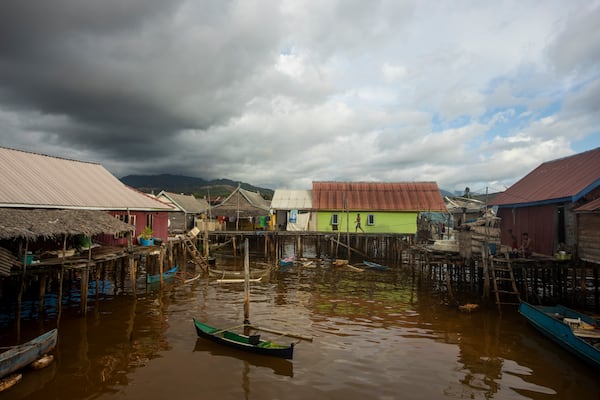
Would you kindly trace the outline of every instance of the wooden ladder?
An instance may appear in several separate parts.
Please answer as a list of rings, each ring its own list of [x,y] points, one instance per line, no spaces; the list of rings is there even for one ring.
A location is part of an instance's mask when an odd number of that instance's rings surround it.
[[[492,278],[493,288],[499,312],[501,313],[501,305],[519,305],[521,302],[521,298],[515,280],[513,271],[510,260],[507,258],[506,260],[496,259],[495,262],[493,256],[491,259],[491,269],[490,267]],[[510,289],[506,289],[506,286],[505,282],[510,282]]]
[[[198,250],[189,235],[184,235],[184,243],[186,247],[187,251],[190,255],[195,263],[201,267],[205,272],[208,272],[209,265],[207,259],[204,258]]]

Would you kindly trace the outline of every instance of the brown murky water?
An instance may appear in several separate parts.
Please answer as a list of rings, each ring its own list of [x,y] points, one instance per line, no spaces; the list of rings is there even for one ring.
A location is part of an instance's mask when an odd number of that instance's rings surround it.
[[[206,277],[184,286],[179,280],[162,288],[156,285],[137,293],[137,299],[129,294],[114,294],[109,282],[104,284],[100,295],[90,301],[90,311],[85,318],[76,317],[74,309],[63,311],[55,363],[45,370],[25,372],[22,383],[0,395],[0,400],[39,399],[209,399],[547,399],[551,398],[570,399],[597,398],[600,388],[599,373],[557,347],[532,328],[513,310],[506,309],[501,317],[494,308],[467,315],[445,305],[426,283],[413,281],[408,269],[361,273],[318,266],[314,268],[292,268],[272,273],[268,281],[251,284],[250,321],[258,325],[313,336],[312,342],[286,338],[277,339],[297,343],[293,360],[282,360],[240,352],[197,338],[191,319],[196,317],[215,326],[228,327],[240,324],[243,319],[243,284],[220,284]],[[23,333],[33,336],[56,325],[56,320],[23,320]]]

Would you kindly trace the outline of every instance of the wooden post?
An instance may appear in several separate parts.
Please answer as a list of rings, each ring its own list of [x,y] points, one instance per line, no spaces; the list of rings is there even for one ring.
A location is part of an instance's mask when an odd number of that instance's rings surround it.
[[[137,270],[136,272],[136,267],[132,254],[128,254],[128,260],[130,275],[130,281],[132,293],[135,299],[136,297],[136,276]]]
[[[164,255],[162,249],[162,247],[159,253],[159,261],[158,259],[159,266],[160,282],[161,288],[163,284],[163,280],[164,262]]]
[[[483,274],[484,282],[483,295],[483,299],[488,299],[490,294],[490,284],[488,267],[488,263],[486,247],[485,242],[482,242],[482,249],[481,256],[482,254]]]
[[[21,318],[22,296],[24,291],[25,285],[25,281],[27,265],[28,241],[28,239],[26,239],[25,249],[21,260],[23,267],[23,271],[21,277],[21,283],[17,301],[17,317],[16,315],[17,323],[17,337],[20,338],[20,326]]]
[[[87,312],[88,289],[89,279],[89,265],[87,265],[82,269],[82,273],[80,285],[81,312],[84,317]]]
[[[45,273],[41,275],[40,279],[39,302],[38,313],[40,314],[43,312],[45,295],[46,293],[47,277],[46,273]]]
[[[250,324],[249,317],[250,298],[249,279],[249,257],[248,240],[246,237],[244,244],[244,272],[245,278],[244,287],[245,291],[244,310],[244,324]]]
[[[204,219],[203,217],[204,227],[204,255],[207,260],[208,260],[209,254],[209,246],[208,227],[208,220],[207,215],[208,214],[204,213]]]

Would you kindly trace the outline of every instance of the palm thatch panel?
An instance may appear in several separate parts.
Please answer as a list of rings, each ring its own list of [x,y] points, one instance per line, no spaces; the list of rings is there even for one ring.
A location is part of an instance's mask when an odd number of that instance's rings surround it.
[[[0,239],[26,239],[31,240],[60,238],[66,236],[84,235],[90,237],[100,234],[115,234],[134,230],[134,226],[123,222],[103,211],[85,210],[27,209],[18,209],[0,208]]]

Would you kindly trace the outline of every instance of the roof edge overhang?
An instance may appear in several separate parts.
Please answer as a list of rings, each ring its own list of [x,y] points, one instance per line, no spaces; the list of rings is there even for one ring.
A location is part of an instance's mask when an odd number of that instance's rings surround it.
[[[170,208],[151,208],[129,207],[125,207],[121,206],[117,207],[93,206],[83,206],[61,205],[53,205],[31,204],[18,204],[12,203],[10,204],[0,204],[0,208],[32,209],[52,209],[75,210],[105,211],[135,211],[166,212],[173,211],[176,209]]]
[[[496,206],[500,209],[505,208],[517,208],[537,206],[554,204],[574,202],[574,197],[563,197],[561,198],[552,199],[522,203],[502,204]]]
[[[573,196],[573,202],[580,200],[581,198],[599,187],[600,187],[600,178],[590,184],[578,193],[577,194]]]

